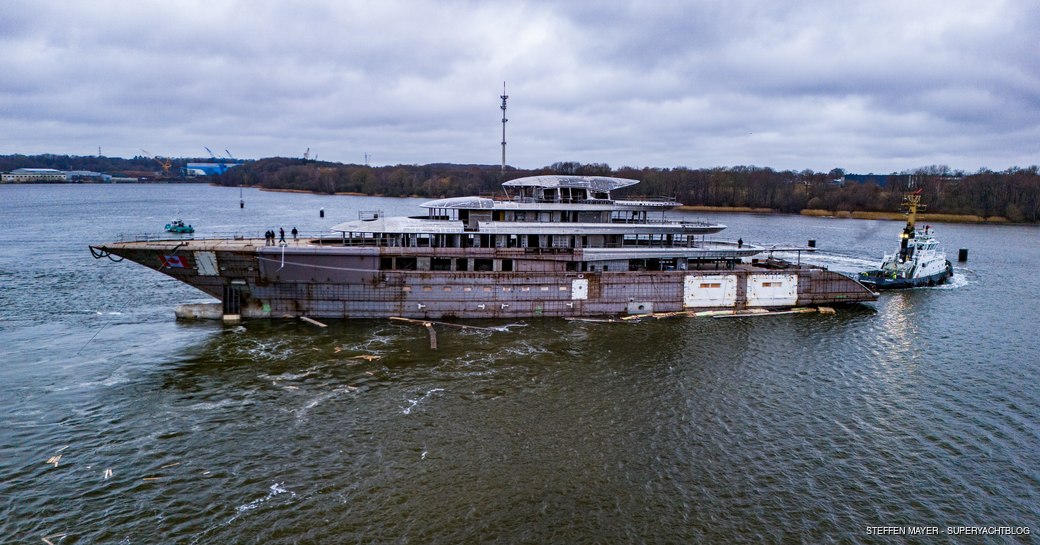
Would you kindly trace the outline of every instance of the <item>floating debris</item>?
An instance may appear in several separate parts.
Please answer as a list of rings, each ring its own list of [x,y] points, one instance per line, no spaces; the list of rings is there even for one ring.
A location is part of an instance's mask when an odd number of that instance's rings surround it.
[[[106,480],[112,477],[114,472],[110,468],[105,470],[103,475],[103,479]]]
[[[169,464],[164,466],[161,466],[160,469],[165,469],[178,466],[182,464],[180,462],[176,462],[176,463]]]
[[[58,454],[60,455],[53,456],[48,459],[45,463],[49,464],[53,464],[54,467],[57,467],[61,458],[62,458],[62,455]]]
[[[677,317],[697,317],[730,318],[769,316],[810,313],[818,312],[824,314],[834,314],[835,310],[830,307],[796,307],[785,310],[771,310],[760,308],[755,308],[739,310],[680,311],[633,315],[620,317],[620,321],[637,321],[647,318],[659,319]]]
[[[400,321],[404,322],[417,324],[425,326],[428,324],[440,325],[465,329],[488,331],[498,331],[498,329],[453,323],[427,320],[418,320],[407,318],[391,316],[390,320]]]
[[[67,535],[66,533],[60,533],[42,537],[42,541],[48,545],[55,545],[55,543],[50,540],[57,539],[59,542],[64,539]]]
[[[370,362],[372,361],[381,359],[382,356],[376,355],[364,354],[366,355],[357,355],[346,359],[359,360],[365,360]]]
[[[323,328],[329,327],[326,324],[305,316],[300,316],[301,320]]]
[[[609,318],[595,318],[573,317],[564,317],[565,320],[570,321],[582,322],[603,323],[623,323],[621,319]]]

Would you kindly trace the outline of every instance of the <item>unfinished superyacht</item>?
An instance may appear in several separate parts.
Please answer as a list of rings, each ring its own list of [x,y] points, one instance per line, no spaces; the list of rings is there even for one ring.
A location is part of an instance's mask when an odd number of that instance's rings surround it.
[[[856,280],[840,273],[765,257],[766,248],[738,242],[711,241],[706,236],[724,230],[724,225],[666,217],[665,212],[680,205],[673,198],[614,199],[611,192],[636,184],[636,180],[607,177],[547,175],[505,181],[503,198],[469,197],[434,200],[421,205],[428,213],[412,217],[386,217],[377,213],[359,213],[359,219],[335,225],[330,236],[303,239],[294,244],[269,245],[257,238],[122,241],[90,247],[95,257],[126,258],[182,281],[220,300],[224,319],[302,317],[347,318],[407,317],[416,319],[620,316],[683,311],[769,309],[874,301],[878,295]]]

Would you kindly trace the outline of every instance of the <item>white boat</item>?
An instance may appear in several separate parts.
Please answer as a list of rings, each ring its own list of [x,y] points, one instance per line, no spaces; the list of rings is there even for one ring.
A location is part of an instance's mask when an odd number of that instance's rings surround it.
[[[944,284],[953,276],[953,269],[942,248],[931,232],[931,227],[927,226],[922,230],[916,229],[916,213],[920,209],[921,189],[905,195],[904,205],[908,210],[908,220],[900,238],[900,247],[896,253],[885,256],[879,268],[860,273],[859,282],[877,289],[901,289]]]

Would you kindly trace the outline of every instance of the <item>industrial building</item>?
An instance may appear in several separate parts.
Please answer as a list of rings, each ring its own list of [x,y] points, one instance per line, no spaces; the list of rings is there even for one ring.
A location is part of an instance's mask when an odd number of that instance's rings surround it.
[[[2,183],[56,183],[77,182],[98,183],[96,182],[108,183],[113,181],[111,175],[90,171],[64,171],[46,168],[20,168],[8,173],[2,173]]]
[[[231,167],[237,166],[242,163],[232,162],[224,162],[220,163],[188,163],[185,169],[185,175],[189,177],[196,176],[209,176],[222,174]]]
[[[5,183],[63,183],[70,180],[66,172],[54,169],[44,168],[20,168],[7,173],[0,174],[0,182]]]

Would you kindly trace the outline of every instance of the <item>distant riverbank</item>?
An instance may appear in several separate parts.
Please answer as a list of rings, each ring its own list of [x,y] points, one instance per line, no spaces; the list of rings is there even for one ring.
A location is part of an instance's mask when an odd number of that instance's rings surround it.
[[[899,212],[853,211],[834,211],[818,209],[803,209],[799,214],[804,216],[880,220],[905,220],[906,214]],[[955,214],[917,213],[917,219],[924,222],[947,223],[1011,223],[1007,218],[999,216],[990,216],[986,217],[975,215]],[[767,208],[711,206],[679,206],[678,210],[693,212],[724,213],[744,213],[777,214],[782,213],[773,209]]]
[[[834,211],[818,209],[802,209],[799,214],[804,216],[817,217],[828,217],[852,219],[885,220],[903,221],[907,216],[902,212],[852,211]],[[1007,218],[1000,216],[990,216],[986,217],[975,215],[955,214],[918,213],[917,221],[939,223],[1004,224],[1011,223]],[[688,212],[719,213],[782,214],[776,210],[769,208],[690,205],[683,205],[675,209]],[[273,192],[319,194],[323,194],[307,190],[298,189],[260,188],[260,191]],[[384,195],[369,195],[357,192],[337,192],[335,195],[377,197],[384,197]],[[420,198],[420,195],[411,195],[410,198]]]
[[[272,192],[295,193],[322,195],[329,195],[328,193],[324,193],[301,189],[275,188],[269,188],[259,187],[259,191]],[[336,192],[335,195],[347,196],[378,197],[385,197],[384,195],[378,194],[370,195],[358,192]],[[413,197],[418,198],[418,195],[413,195],[409,197]],[[212,184],[216,186],[220,184]]]
[[[880,220],[897,220],[902,221],[906,219],[906,214],[897,212],[846,211],[833,211],[814,209],[805,209],[800,212],[801,215],[816,217],[827,217]],[[1011,223],[1007,218],[1000,216],[991,216],[985,217],[976,215],[958,214],[918,213],[917,220],[923,222],[948,223]]]

